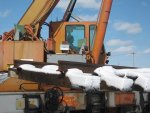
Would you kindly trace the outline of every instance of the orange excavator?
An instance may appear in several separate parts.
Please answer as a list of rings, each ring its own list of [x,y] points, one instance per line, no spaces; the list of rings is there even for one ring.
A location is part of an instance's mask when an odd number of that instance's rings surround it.
[[[45,21],[59,1],[60,0],[48,0],[40,1],[42,0],[37,0],[32,2],[32,3],[18,23],[19,24],[15,25],[15,29],[14,29],[9,32],[5,32],[2,37],[2,39],[3,43],[10,43],[8,42],[4,42],[8,40],[13,40],[12,44],[2,44],[1,48],[5,51],[6,56],[8,56],[7,59],[3,53],[0,53],[2,60],[0,66],[1,64],[1,70],[7,70],[7,65],[12,64],[14,59],[18,60],[21,59],[31,59],[34,61],[48,61],[56,63],[58,60],[62,60],[64,55],[60,56],[57,59],[57,53],[62,53],[64,52],[63,47],[68,44],[68,53],[73,53],[74,58],[76,54],[80,59],[84,59],[81,57],[83,52],[86,60],[81,61],[86,62],[100,64],[105,64],[107,61],[107,57],[105,51],[104,44],[103,46],[103,41],[106,30],[107,22],[109,17],[109,13],[111,5],[108,5],[112,3],[109,3],[106,8],[104,3],[104,5],[103,5],[99,22],[68,22],[76,2],[76,0],[71,0],[71,1],[66,11],[62,20],[63,21],[51,22],[46,24],[49,28],[49,37],[46,43],[44,43],[45,47],[44,48],[45,52],[56,53],[55,55],[44,55],[42,49],[38,52],[36,48],[34,49],[32,45],[29,47],[28,42],[22,42],[25,41],[34,41],[35,45],[33,46],[37,47],[38,46],[40,42],[43,43],[40,38],[41,38],[40,33],[42,25],[45,24]],[[73,42],[69,39],[69,35],[73,35]],[[73,59],[70,54],[69,56],[65,58],[68,59],[68,60]],[[12,54],[9,55],[6,48],[8,48],[10,53],[10,50]],[[33,50],[27,52],[28,47],[33,49]],[[15,46],[13,45],[16,43],[25,43],[23,44],[19,44]],[[103,0],[105,1],[103,3],[107,2],[111,2]],[[19,51],[16,49],[20,47]],[[31,54],[32,55],[28,55],[28,52]],[[17,41],[20,40],[20,42],[14,42]],[[25,49],[23,51],[23,48],[27,48]],[[6,46],[4,49],[4,45]],[[16,52],[13,51],[17,50]],[[107,10],[109,11],[104,11]],[[37,54],[39,55],[34,55]]]
[[[87,72],[91,72],[91,69],[101,65],[105,65],[107,62],[107,54],[103,43],[105,35],[112,4],[112,0],[102,0],[101,9],[98,20],[97,22],[69,22],[70,17],[76,2],[76,0],[72,0],[69,5],[61,22],[60,21],[45,23],[45,21],[59,1],[60,0],[34,0],[21,19],[15,27],[15,30],[5,33],[2,37],[2,42],[0,42],[0,48],[3,52],[0,51],[0,70],[3,71],[8,69],[9,74],[10,78],[0,85],[0,101],[1,111],[9,113],[11,112],[28,113],[50,113],[48,112],[56,113],[54,112],[63,113],[72,113],[76,112],[83,113],[110,113],[115,112],[124,113],[129,111],[131,113],[134,108],[135,102],[134,104],[135,94],[127,92],[123,93],[119,92],[115,93],[113,92],[105,92],[106,87],[101,91],[84,92],[82,87],[79,89],[72,89],[70,81],[67,77],[64,77],[65,67],[70,66],[66,69],[73,68],[86,68]],[[46,65],[60,65],[60,70],[61,75],[52,75],[34,72],[26,71],[21,71],[23,70],[17,67],[22,64],[31,64],[35,66],[40,67]],[[40,33],[42,24],[46,24],[49,28],[49,37],[46,43],[40,39]],[[14,68],[8,68],[8,66],[14,64]],[[123,108],[125,112],[121,112],[120,108]],[[33,60],[31,61],[21,61],[23,60]],[[8,105],[10,105],[10,109],[7,108]],[[5,102],[1,103],[3,99]],[[62,63],[67,65],[61,65]],[[103,86],[106,86],[105,82]],[[11,106],[9,102],[10,102],[11,100]]]
[[[70,4],[65,13],[62,20],[60,21],[45,23],[45,21],[59,1],[60,0],[34,0],[23,16],[15,27],[15,29],[7,33],[2,36],[2,42],[0,42],[0,49],[3,51],[0,51],[0,71],[4,72],[0,74],[0,112],[5,113],[75,113],[143,113],[149,113],[150,106],[149,102],[150,98],[150,94],[139,93],[139,89],[133,92],[123,92],[119,90],[110,87],[104,82],[106,81],[101,81],[100,86],[100,91],[95,90],[97,89],[85,91],[83,87],[77,87],[79,88],[72,87],[71,81],[66,75],[66,70],[72,68],[76,68],[80,69],[84,72],[88,73],[92,73],[94,69],[95,69],[104,65],[108,62],[106,57],[111,53],[106,53],[105,48],[103,43],[110,13],[112,4],[112,0],[102,0],[101,8],[98,18],[98,22],[69,22],[70,17],[76,2],[76,0],[71,0]],[[18,67],[23,64],[27,64],[32,68],[36,67],[40,68],[46,65],[51,65],[54,67],[59,66],[59,70],[60,74],[51,74],[26,70]],[[43,24],[47,25],[49,29],[49,36],[47,42],[42,41],[40,38],[40,34],[41,28]],[[77,83],[81,80],[83,80],[79,83],[85,82],[84,76],[77,79]],[[8,71],[9,77],[3,78],[7,75],[4,71]],[[97,75],[92,74],[91,80],[93,76],[98,80]],[[13,64],[15,66],[12,68],[7,68]],[[7,80],[1,83],[2,78]],[[125,68],[123,67],[117,66],[114,68]],[[147,101],[145,101],[143,95],[148,95],[145,96]],[[31,60],[29,61],[23,61],[25,60]]]

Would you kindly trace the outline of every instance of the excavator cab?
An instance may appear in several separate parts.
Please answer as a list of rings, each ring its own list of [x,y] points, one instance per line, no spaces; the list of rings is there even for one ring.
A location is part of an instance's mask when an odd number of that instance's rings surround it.
[[[57,53],[55,54],[48,54],[47,57],[47,61],[50,62],[57,63],[58,60],[63,60],[81,62],[87,62],[87,58],[87,54],[91,55],[90,54],[89,52],[93,50],[94,43],[95,37],[96,26],[96,22],[65,22],[62,21],[58,22],[52,22],[49,24],[51,32],[53,36],[54,41],[55,49],[53,53]],[[99,63],[104,65],[106,56],[105,49],[103,46],[100,58],[101,59]],[[88,56],[89,57],[91,57],[92,56]]]
[[[52,27],[54,31],[53,31],[55,38],[56,44],[56,48],[55,52],[58,53],[62,53],[61,48],[60,50],[60,45],[64,42],[68,43],[69,47],[69,50],[73,52],[71,53],[78,54],[82,54],[82,51],[83,49],[88,50],[90,49],[90,42],[92,45],[92,37],[93,39],[92,35],[94,35],[89,33],[92,33],[92,30],[90,26],[94,25],[96,23],[94,22],[55,22],[51,24]],[[58,26],[56,25],[59,24]]]

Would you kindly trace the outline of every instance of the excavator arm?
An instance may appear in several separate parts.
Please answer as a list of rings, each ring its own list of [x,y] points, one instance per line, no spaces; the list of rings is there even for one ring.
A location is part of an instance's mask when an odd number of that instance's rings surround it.
[[[103,44],[106,31],[107,25],[108,22],[111,9],[112,3],[113,0],[103,0],[102,2],[101,11],[99,15],[99,19],[97,25],[96,34],[95,38],[94,45],[92,53],[92,56],[94,60],[93,63],[98,64],[99,62],[101,53],[103,49]]]
[[[48,17],[59,1],[60,0],[34,0],[30,6],[22,17],[18,23],[18,25],[32,25],[30,26],[34,27],[35,31],[35,34],[33,35],[37,36],[37,35],[40,30],[41,25],[43,24]]]
[[[38,40],[38,38],[40,35],[41,26],[43,25],[45,21],[53,10],[59,1],[60,0],[33,0],[33,1],[22,17],[19,21],[18,24],[19,25],[24,26],[24,30],[26,31],[26,35],[30,37],[31,37],[32,40]],[[2,37],[2,41],[13,40],[15,33],[15,29],[13,29],[9,32],[5,32]]]

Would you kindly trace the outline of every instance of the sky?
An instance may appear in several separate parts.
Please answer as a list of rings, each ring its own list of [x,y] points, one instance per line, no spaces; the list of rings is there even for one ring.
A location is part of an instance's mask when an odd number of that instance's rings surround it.
[[[111,56],[109,58],[109,64],[114,65],[130,66],[141,67],[150,67],[150,14],[148,13],[150,10],[150,0],[113,0],[112,8],[108,25],[104,43],[105,45],[106,51],[111,52]],[[0,34],[3,34],[3,32],[10,31],[19,20],[22,16],[28,7],[32,2],[32,0],[0,0]],[[88,21],[96,21],[97,17],[100,7],[101,0],[77,0],[77,3],[73,12],[73,14],[79,17],[83,20]],[[61,20],[65,10],[69,2],[69,0],[60,0],[59,4],[57,6],[53,12],[46,21],[48,22],[52,21]],[[45,29],[44,33],[48,32]]]

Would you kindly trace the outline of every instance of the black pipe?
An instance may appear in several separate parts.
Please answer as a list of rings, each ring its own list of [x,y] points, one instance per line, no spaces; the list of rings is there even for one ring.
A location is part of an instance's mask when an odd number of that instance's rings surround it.
[[[65,13],[63,19],[63,21],[69,21],[70,18],[74,8],[77,0],[71,0]]]

